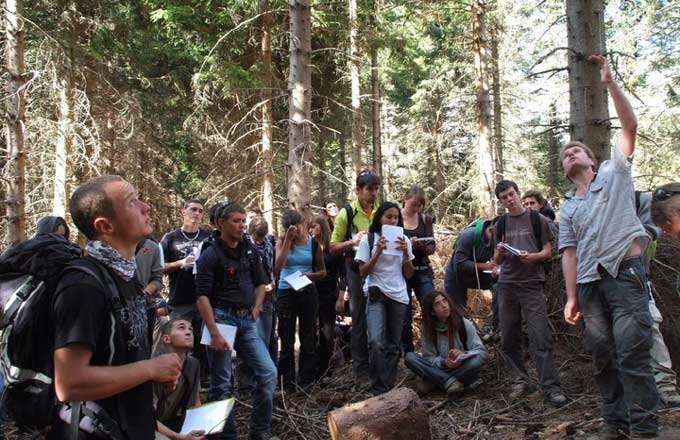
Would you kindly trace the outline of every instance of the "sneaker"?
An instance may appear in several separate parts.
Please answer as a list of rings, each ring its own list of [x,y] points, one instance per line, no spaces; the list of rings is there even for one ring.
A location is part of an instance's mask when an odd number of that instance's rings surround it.
[[[628,439],[629,437],[627,432],[615,426],[609,425],[605,425],[600,432],[600,438],[603,440],[621,440]]]
[[[567,402],[567,398],[561,390],[556,390],[546,394],[545,398],[551,405],[557,408],[564,406]]]
[[[519,382],[512,385],[509,397],[510,400],[515,400],[521,397],[528,392],[530,388],[527,382]]]
[[[667,408],[675,408],[680,407],[680,396],[675,389],[670,390],[659,390],[659,397],[663,405]]]
[[[449,397],[450,398],[455,397],[464,391],[465,387],[464,386],[461,382],[456,379],[451,379],[447,384],[445,388],[446,388],[446,392]]]
[[[418,378],[417,381],[416,386],[416,390],[419,396],[420,395],[425,395],[429,393],[435,389],[436,388],[436,384],[426,379],[422,378]]]
[[[478,388],[483,384],[483,380],[481,378],[477,378],[476,380],[465,386],[466,390],[468,390],[472,391]]]

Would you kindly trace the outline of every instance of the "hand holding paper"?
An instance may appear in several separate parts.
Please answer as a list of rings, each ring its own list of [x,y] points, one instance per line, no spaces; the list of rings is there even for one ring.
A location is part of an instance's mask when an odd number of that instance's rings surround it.
[[[390,255],[399,256],[403,255],[403,252],[397,248],[399,242],[399,238],[404,236],[403,229],[404,228],[396,226],[388,225],[382,225],[382,236],[386,238],[387,243],[387,247],[383,253],[386,255]]]
[[[227,342],[229,346],[229,350],[233,350],[236,334],[237,327],[225,324],[217,323],[217,326],[221,336]],[[201,344],[211,346],[213,341],[210,332],[204,324],[201,340]]]
[[[295,290],[298,291],[313,283],[307,276],[303,275],[299,270],[285,277],[285,281]]]

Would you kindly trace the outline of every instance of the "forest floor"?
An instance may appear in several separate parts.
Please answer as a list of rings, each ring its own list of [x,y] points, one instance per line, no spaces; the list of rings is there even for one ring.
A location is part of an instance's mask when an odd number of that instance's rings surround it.
[[[467,393],[450,402],[444,393],[435,393],[420,397],[428,408],[430,420],[430,438],[436,440],[461,438],[514,440],[525,439],[573,439],[596,440],[600,438],[598,434],[603,425],[599,409],[599,395],[594,384],[592,362],[582,345],[581,328],[567,326],[563,319],[564,283],[558,265],[546,276],[545,293],[554,339],[554,353],[563,388],[569,400],[567,406],[557,409],[544,402],[542,390],[537,384],[535,370],[525,342],[526,361],[534,387],[533,392],[514,402],[508,400],[509,383],[500,354],[500,341],[494,340],[486,344],[490,356],[482,372],[483,384],[473,392]],[[330,438],[327,421],[328,411],[371,397],[365,386],[356,383],[349,364],[334,370],[331,378],[305,391],[300,390],[294,393],[277,393],[274,412],[274,433],[284,440],[325,440]],[[656,290],[656,302],[664,318],[662,330],[676,368],[680,363],[680,278],[680,241],[662,241],[652,268],[652,277]],[[471,292],[469,303],[470,315],[481,330],[486,329],[490,320],[490,297],[488,292]],[[661,439],[680,439],[680,409],[660,411]],[[247,439],[248,420],[252,408],[249,401],[238,401],[236,408],[240,439]],[[445,252],[439,252],[432,259],[437,287],[442,287],[443,269],[447,256]],[[397,385],[416,389],[416,379],[405,367],[401,360]],[[4,431],[6,440],[24,440],[9,423],[0,432],[0,440]],[[414,335],[418,346],[419,311],[417,308],[414,320]],[[441,250],[450,249],[450,242],[441,244]]]

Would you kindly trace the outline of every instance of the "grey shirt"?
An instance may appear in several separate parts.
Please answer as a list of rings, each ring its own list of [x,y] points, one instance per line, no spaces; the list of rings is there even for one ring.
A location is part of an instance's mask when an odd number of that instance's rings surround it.
[[[599,280],[598,265],[602,266],[611,276],[616,277],[621,263],[626,253],[635,239],[639,239],[643,250],[647,245],[649,237],[636,213],[634,191],[631,170],[632,158],[628,158],[617,148],[613,148],[613,160],[604,161],[583,198],[571,193],[566,195],[567,200],[561,209],[559,235],[559,251],[569,247],[576,247],[577,261],[577,283],[582,284]]]
[[[444,363],[448,355],[449,349],[448,333],[444,332],[436,332],[436,341],[431,341],[429,337],[423,333],[421,340],[421,351],[423,358],[435,366],[441,368],[445,367]],[[481,340],[473,323],[463,317],[463,323],[464,323],[467,336],[466,342],[468,349],[467,353],[479,356],[485,361],[487,357],[487,352]],[[463,351],[464,347],[460,340],[460,336],[457,332],[455,335],[455,345],[457,349]]]
[[[162,278],[163,276],[163,265],[161,261],[161,250],[159,244],[149,239],[145,239],[139,250],[135,256],[137,265],[137,276],[144,289],[150,283],[155,284],[158,288],[157,292],[160,293],[163,288]]]

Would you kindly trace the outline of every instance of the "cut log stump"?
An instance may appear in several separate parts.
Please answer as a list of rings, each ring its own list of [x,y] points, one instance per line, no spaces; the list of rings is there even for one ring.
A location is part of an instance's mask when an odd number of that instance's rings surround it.
[[[414,391],[409,388],[401,387],[384,394],[359,402],[350,404],[332,411],[328,415],[328,422],[331,438],[337,440],[430,440],[429,416],[426,407]]]

